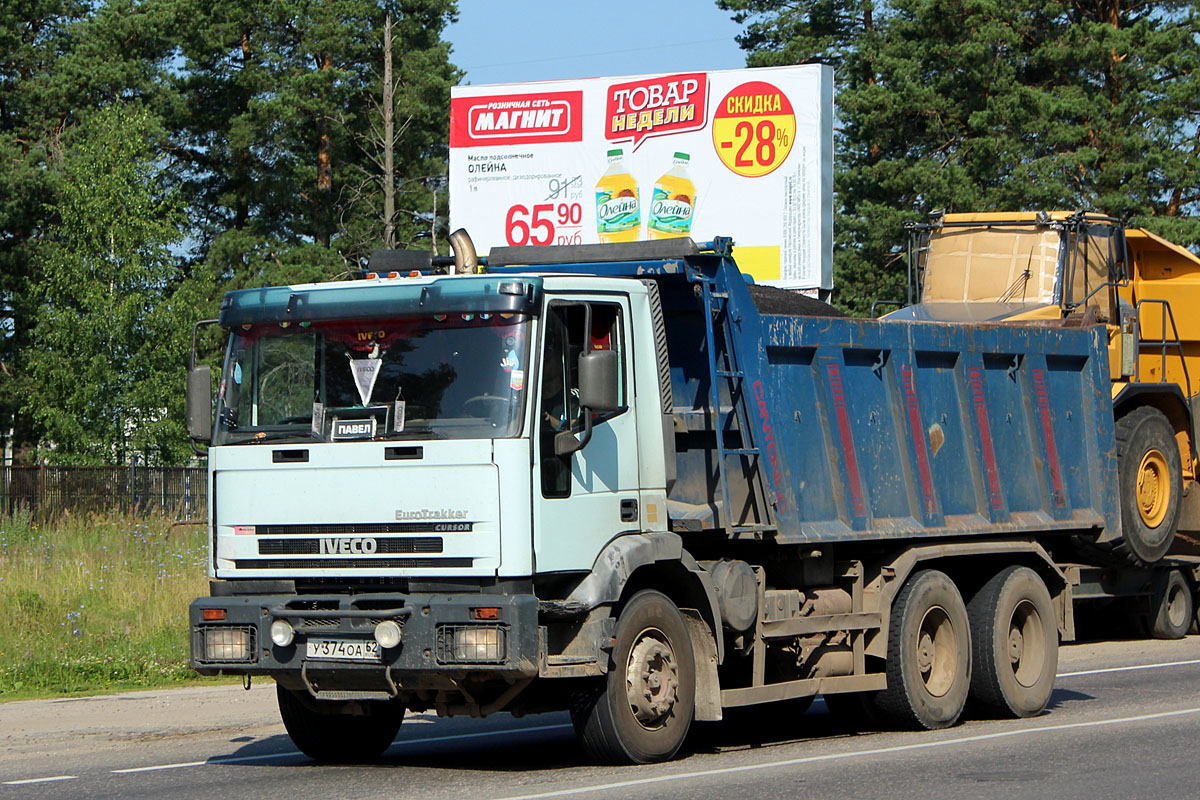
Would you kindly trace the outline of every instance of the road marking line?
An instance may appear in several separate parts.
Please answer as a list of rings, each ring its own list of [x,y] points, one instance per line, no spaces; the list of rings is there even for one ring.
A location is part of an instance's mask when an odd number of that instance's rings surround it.
[[[1056,677],[1062,678],[1068,677],[1094,675],[1099,674],[1162,668],[1187,665],[1193,665],[1200,664],[1200,659],[1190,660],[1143,665],[1139,665],[1072,672],[1058,673]]]
[[[127,774],[212,765],[239,763],[302,756],[300,751],[283,752],[249,756],[218,758],[206,760],[111,770],[113,774]],[[391,747],[419,744],[446,742],[571,728],[571,724],[556,724],[498,731],[488,731],[400,740]],[[1200,664],[1200,659],[1062,673],[1057,674],[1059,678]],[[986,738],[1015,735],[1055,728],[1037,728],[946,741],[945,743],[961,743]],[[575,790],[510,798],[504,800],[529,800],[579,792],[596,791],[600,789],[586,788]],[[892,749],[815,757],[820,760],[897,751]],[[1152,715],[1144,718],[1132,718],[1094,723],[1077,723],[1062,727],[1078,727],[1093,724],[1114,724],[1118,722],[1156,718]],[[72,779],[76,776],[60,776],[52,778],[29,779],[6,784],[41,782]],[[901,750],[921,747],[942,746],[942,742],[902,746]],[[1196,713],[1199,709],[1192,709],[1169,714]],[[776,762],[781,765],[807,762],[802,760],[791,762]],[[646,781],[666,780],[676,778],[655,778]],[[635,784],[612,784],[616,788]],[[696,775],[713,774],[723,774],[717,771],[712,773],[695,773]],[[433,722],[422,718],[421,722]]]
[[[4,785],[22,785],[40,783],[61,781],[77,779],[77,776],[63,775],[60,776],[4,781]]]
[[[1024,735],[1147,721],[1200,713],[1200,707],[1129,717],[1045,726],[1015,730],[889,747],[805,757],[756,764],[705,770],[645,778],[531,794],[505,797],[500,800],[532,800],[621,789],[693,779],[736,774],[766,769],[897,753],[930,749]]]
[[[305,755],[298,751],[283,752],[239,757],[222,757],[201,761],[183,762],[112,770],[112,774],[127,774],[213,765],[259,761]],[[571,728],[571,724],[556,724],[498,731],[489,731],[401,740],[394,743],[392,747],[426,743],[446,742],[495,736],[501,736]]]

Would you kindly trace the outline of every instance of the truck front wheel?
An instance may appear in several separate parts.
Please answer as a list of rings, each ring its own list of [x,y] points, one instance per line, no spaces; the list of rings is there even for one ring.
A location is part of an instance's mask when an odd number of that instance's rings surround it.
[[[403,719],[405,708],[398,700],[363,702],[364,714],[339,713],[344,704],[315,700],[277,684],[277,696],[281,717],[289,736],[298,749],[315,761],[333,763],[355,763],[373,760],[385,752],[395,739]]]
[[[912,576],[898,594],[891,609],[886,667],[887,687],[876,694],[875,703],[881,712],[902,726],[914,729],[933,729],[949,727],[957,722],[964,708],[970,683],[970,636],[966,610],[961,595],[948,576],[938,570],[924,570]]]
[[[1172,428],[1166,416],[1156,408],[1143,406],[1122,417],[1116,424],[1116,439],[1118,447],[1118,470],[1123,537],[1110,544],[1113,553],[1136,565],[1152,565],[1165,556],[1174,540],[1182,495],[1182,477],[1179,448]]]
[[[685,621],[671,600],[657,591],[645,590],[635,594],[624,607],[618,619],[610,670],[601,683],[581,693],[572,706],[572,719],[582,746],[590,758],[603,763],[622,764],[650,763],[671,759],[680,748],[691,724],[694,710],[695,676],[694,658]]]
[[[973,673],[970,692],[972,699],[989,709],[1005,716],[1028,717],[1040,713],[1048,703],[1053,689],[1058,659],[1058,629],[1052,601],[1044,581],[1028,567],[1014,566],[1002,571],[986,583],[970,601],[968,608],[973,648]]]

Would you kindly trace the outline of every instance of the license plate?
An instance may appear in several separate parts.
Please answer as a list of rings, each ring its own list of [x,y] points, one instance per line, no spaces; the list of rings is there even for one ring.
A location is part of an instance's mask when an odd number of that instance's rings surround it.
[[[306,644],[306,655],[308,659],[317,660],[350,661],[363,661],[374,662],[381,661],[380,649],[378,643],[372,640],[309,639]]]

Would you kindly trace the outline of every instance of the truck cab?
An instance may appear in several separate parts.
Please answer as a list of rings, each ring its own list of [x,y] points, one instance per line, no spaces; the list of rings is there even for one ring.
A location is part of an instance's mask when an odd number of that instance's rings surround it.
[[[598,674],[600,654],[591,643],[579,656],[572,641],[589,619],[576,619],[549,630],[558,640],[547,643],[538,618],[577,589],[607,545],[625,534],[667,533],[668,449],[664,448],[663,374],[654,340],[657,286],[635,278],[532,273],[432,275],[394,272],[358,280],[232,292],[223,301],[218,325],[229,332],[208,453],[210,477],[211,595],[192,604],[193,666],[204,675],[223,671],[276,678],[285,719],[347,702],[374,711],[397,701],[407,708],[478,714],[505,707],[540,673]],[[199,380],[193,404],[207,420],[206,380]]]

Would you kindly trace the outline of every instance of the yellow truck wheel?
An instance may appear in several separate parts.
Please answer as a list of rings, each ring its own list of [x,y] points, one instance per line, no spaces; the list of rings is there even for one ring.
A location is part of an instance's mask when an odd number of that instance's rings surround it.
[[[1116,440],[1118,448],[1118,480],[1122,521],[1122,537],[1109,545],[1112,554],[1128,564],[1150,566],[1166,555],[1174,541],[1182,494],[1182,476],[1180,456],[1173,429],[1164,414],[1155,407],[1142,406],[1121,417],[1116,424]]]

